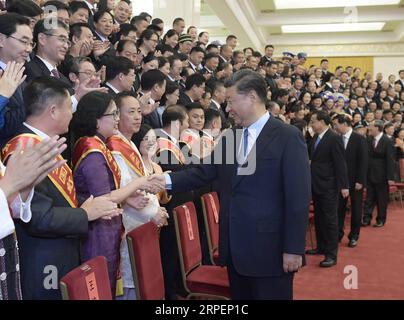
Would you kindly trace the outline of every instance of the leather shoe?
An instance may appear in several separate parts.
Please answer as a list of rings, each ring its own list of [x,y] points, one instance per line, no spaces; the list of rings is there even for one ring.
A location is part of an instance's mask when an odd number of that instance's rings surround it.
[[[348,247],[352,248],[356,247],[358,242],[356,241],[358,240],[351,239],[349,242]]]
[[[384,225],[384,223],[382,222],[375,222],[377,223],[372,226],[376,228],[377,228],[385,226]]]
[[[370,221],[365,221],[365,220],[360,224],[365,227],[370,225],[371,224]]]
[[[320,255],[324,254],[323,252],[318,249],[309,249],[311,250],[306,250],[305,254],[306,253],[308,255]]]
[[[336,259],[328,258],[324,258],[326,259],[320,262],[320,267],[325,268],[331,267],[337,264],[337,260]]]

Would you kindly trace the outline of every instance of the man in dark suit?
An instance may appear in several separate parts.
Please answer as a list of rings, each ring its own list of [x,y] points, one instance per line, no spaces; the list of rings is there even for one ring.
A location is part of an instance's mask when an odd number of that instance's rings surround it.
[[[401,87],[401,91],[403,91],[404,89],[404,70],[400,70],[399,73],[399,77],[400,77],[395,83],[395,84],[399,84]]]
[[[114,97],[119,93],[125,91],[131,91],[133,83],[135,79],[135,67],[132,61],[125,57],[119,56],[120,57],[109,58],[105,60],[106,66],[106,82],[104,86],[108,89],[109,94]]]
[[[180,95],[178,103],[179,104],[183,106],[186,106],[194,102],[196,102],[200,101],[205,91],[205,81],[206,83],[205,77],[200,74],[196,73],[187,78],[186,83],[185,91],[181,92]]]
[[[188,116],[184,107],[180,106],[173,106],[164,111],[162,118],[163,122],[163,128],[155,131],[158,137],[157,142],[158,146],[157,153],[157,161],[164,171],[178,172],[186,168],[186,160],[180,149],[179,141],[181,133],[188,128]],[[180,273],[179,256],[177,246],[174,219],[169,219],[167,226],[161,229],[160,234],[160,244],[162,264],[164,276],[166,299],[172,300],[176,299],[176,294],[183,293],[181,276]],[[174,194],[170,202],[165,206],[170,217],[173,217],[173,209],[178,206],[188,201],[193,201],[193,193],[189,192],[178,193]]]
[[[376,204],[377,207],[377,214],[375,227],[383,227],[386,222],[388,201],[389,199],[389,184],[394,183],[394,147],[391,141],[383,132],[384,126],[383,121],[375,120],[368,128],[369,137],[368,141],[369,159],[369,163],[367,181],[367,194],[362,225],[366,226],[370,225],[372,218],[372,212]]]
[[[14,13],[5,13],[0,16],[0,70],[4,71],[7,64],[14,61],[18,63],[24,63],[32,51],[33,45],[33,39],[32,32],[29,26],[30,22],[29,19]],[[24,81],[17,89],[14,94],[10,97],[3,113],[4,122],[2,128],[0,128],[0,148],[3,147],[6,142],[14,136],[26,117],[23,98],[23,89],[26,85]]]
[[[308,251],[307,254],[322,254],[326,257],[320,264],[321,267],[331,267],[337,263],[338,240],[338,218],[337,214],[338,200],[339,193],[346,199],[349,195],[347,171],[344,148],[341,138],[335,132],[330,129],[331,119],[326,111],[321,110],[313,112],[310,123],[313,129],[316,134],[313,138],[310,151],[313,199],[315,211],[315,224],[317,244],[317,249]]]
[[[304,252],[306,230],[310,197],[310,175],[307,149],[302,135],[296,128],[284,124],[270,116],[265,108],[266,92],[266,83],[260,75],[250,70],[242,70],[234,74],[228,85],[228,109],[238,126],[244,128],[236,133],[236,129],[226,131],[214,152],[222,155],[222,162],[213,161],[179,172],[155,177],[161,184],[178,192],[199,188],[217,179],[220,192],[220,241],[219,248],[221,265],[227,265],[230,283],[231,295],[233,299],[293,299],[293,275],[302,265],[302,256]]]
[[[272,97],[276,99],[278,91],[278,86],[276,82],[277,73],[278,69],[278,65],[276,61],[269,61],[265,63],[266,76],[265,80],[270,89],[272,93]]]
[[[57,68],[60,63],[64,60],[70,45],[69,34],[69,28],[66,24],[59,20],[57,20],[57,28],[53,29],[48,29],[46,20],[41,20],[35,25],[34,32],[34,40],[37,45],[35,49],[35,57],[28,63],[26,68],[27,80],[28,82],[38,77],[45,76],[49,76],[57,78],[64,82],[67,86],[71,86],[70,82]],[[73,92],[72,87],[69,92]]]
[[[366,180],[368,161],[367,139],[352,131],[351,118],[346,115],[338,115],[333,120],[334,129],[341,135],[343,141],[345,152],[345,157],[347,165],[349,185],[349,191],[351,202],[351,228],[349,236],[349,247],[356,247],[359,237],[362,214],[362,205],[363,189],[366,184]],[[347,208],[347,198],[343,198],[340,194],[339,199],[338,211],[339,223],[339,240],[341,241],[344,235],[344,225]]]
[[[54,172],[35,187],[34,193],[31,203],[32,218],[27,224],[16,220],[16,231],[19,244],[20,254],[21,282],[23,299],[60,299],[61,295],[58,286],[60,278],[80,264],[80,236],[86,235],[88,227],[88,222],[103,216],[114,215],[118,213],[116,205],[106,197],[86,200],[81,207],[77,209],[77,202],[73,182],[73,176],[68,166],[65,163],[62,170]],[[15,146],[28,137],[36,140],[40,140],[67,132],[69,123],[72,116],[70,97],[65,85],[60,80],[47,77],[42,77],[33,81],[24,91],[24,99],[27,112],[27,120],[20,129],[17,136],[3,150],[3,155],[5,162]]]

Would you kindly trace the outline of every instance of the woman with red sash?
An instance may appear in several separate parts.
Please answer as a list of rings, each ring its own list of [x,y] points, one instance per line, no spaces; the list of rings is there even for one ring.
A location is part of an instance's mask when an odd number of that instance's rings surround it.
[[[122,203],[130,197],[135,195],[137,190],[141,189],[147,178],[139,178],[120,188],[121,177],[119,168],[106,144],[106,139],[118,133],[119,112],[114,101],[110,95],[98,92],[91,92],[84,96],[80,101],[71,123],[71,130],[75,142],[72,159],[72,164],[74,175],[74,181],[77,192],[79,203],[90,196],[109,196],[115,203]],[[97,256],[103,256],[107,258],[112,293],[114,297],[119,266],[119,255],[121,238],[123,230],[121,215],[108,220],[98,220],[90,223],[88,235],[82,242],[82,262]],[[146,190],[153,192],[154,190]]]

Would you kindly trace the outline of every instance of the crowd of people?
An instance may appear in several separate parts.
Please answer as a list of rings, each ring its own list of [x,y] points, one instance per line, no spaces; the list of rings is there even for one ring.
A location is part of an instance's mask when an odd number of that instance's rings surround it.
[[[284,52],[281,58],[274,58],[274,46],[269,44],[262,53],[251,48],[239,49],[236,35],[229,35],[224,43],[209,40],[208,32],[198,32],[198,26],[187,27],[183,18],[177,18],[171,23],[145,13],[132,12],[131,0],[40,1],[0,0],[0,141],[2,166],[0,184],[0,299],[61,299],[58,284],[44,285],[48,266],[56,266],[58,280],[81,263],[97,256],[106,256],[112,295],[118,299],[137,299],[125,234],[143,224],[153,220],[160,235],[161,258],[167,300],[186,295],[181,278],[173,212],[174,208],[188,201],[194,201],[197,207],[204,263],[210,263],[199,198],[206,192],[217,191],[223,201],[233,201],[221,194],[226,186],[204,179],[186,188],[173,175],[175,193],[165,191],[171,188],[170,177],[162,172],[175,172],[198,167],[233,129],[244,127],[244,161],[266,122],[281,126],[284,136],[277,138],[287,145],[297,131],[299,135],[293,148],[297,154],[303,150],[300,163],[287,162],[301,184],[303,216],[308,216],[310,198],[305,196],[305,159],[311,159],[311,198],[313,202],[317,247],[305,253],[325,255],[320,267],[331,267],[337,263],[338,247],[344,236],[344,223],[349,204],[351,215],[351,226],[348,246],[357,247],[361,227],[371,225],[373,209],[377,207],[376,227],[383,227],[387,220],[389,186],[400,181],[399,160],[404,158],[404,70],[398,71],[398,76],[377,74],[351,66],[338,66],[332,74],[325,58],[319,66],[306,64],[307,54]],[[278,254],[260,257],[280,266],[264,276],[297,271],[301,267],[307,221],[296,219],[295,239],[289,243],[281,237],[276,241],[291,251]],[[230,276],[231,286],[239,280],[234,276],[241,268],[234,262]],[[257,289],[256,298],[269,297]],[[291,298],[290,291],[283,294],[274,297]],[[250,126],[259,132],[255,135],[245,129]],[[276,194],[269,179],[267,189]],[[264,109],[243,108],[250,104]],[[281,159],[280,153],[267,160]]]

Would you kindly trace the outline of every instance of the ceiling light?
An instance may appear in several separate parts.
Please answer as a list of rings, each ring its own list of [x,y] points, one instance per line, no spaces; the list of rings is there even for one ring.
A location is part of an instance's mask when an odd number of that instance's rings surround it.
[[[275,8],[279,10],[282,9],[294,9],[317,8],[329,8],[344,7],[367,6],[394,5],[400,4],[400,0],[337,0],[339,1],[331,0],[307,0],[303,1],[299,0],[274,0]]]
[[[281,26],[282,32],[285,33],[314,33],[337,32],[347,32],[370,31],[378,31],[382,30],[385,24],[384,22],[374,22],[372,23],[351,23],[329,24],[322,24],[300,25],[285,25]]]

